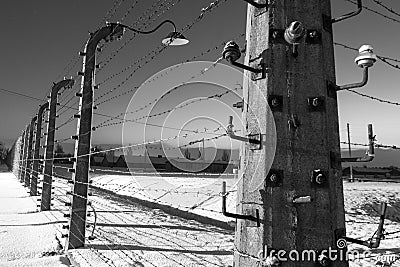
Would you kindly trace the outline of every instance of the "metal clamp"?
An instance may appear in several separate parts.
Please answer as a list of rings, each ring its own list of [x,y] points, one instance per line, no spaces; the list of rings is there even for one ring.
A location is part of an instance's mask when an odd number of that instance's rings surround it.
[[[227,197],[226,188],[226,183],[224,180],[222,183],[222,212],[224,216],[237,219],[249,220],[257,223],[257,227],[260,227],[261,223],[260,224],[259,212],[257,208],[256,210],[256,215],[255,217],[251,215],[246,215],[230,213],[226,211],[226,195]]]
[[[369,148],[365,156],[364,157],[348,158],[341,158],[341,162],[369,162],[373,160],[375,156],[374,150],[375,138],[376,136],[373,135],[373,131],[372,124],[368,124],[368,134],[369,144]]]

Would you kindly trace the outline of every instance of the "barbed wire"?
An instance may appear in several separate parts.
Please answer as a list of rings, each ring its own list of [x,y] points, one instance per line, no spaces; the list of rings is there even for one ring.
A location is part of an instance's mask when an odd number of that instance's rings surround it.
[[[129,122],[136,122],[145,119],[149,119],[160,116],[169,114],[170,113],[176,110],[181,109],[186,107],[200,102],[212,100],[217,98],[221,98],[226,95],[233,92],[239,90],[236,88],[232,90],[226,90],[225,92],[221,93],[198,98],[171,108],[154,114],[146,115],[143,116],[138,118],[130,119]],[[112,126],[124,123],[126,121],[124,120],[121,121],[112,123],[97,125],[96,128],[100,128],[105,127]],[[161,97],[156,102],[161,100],[161,98],[165,97],[165,95],[170,93],[172,91],[179,88],[185,84],[182,84],[175,87],[169,91]],[[123,115],[129,114],[136,113],[134,112],[128,112]],[[138,109],[142,111],[143,108]],[[144,105],[147,106],[148,104]]]
[[[193,136],[199,134],[205,133],[216,134],[209,132],[205,131],[201,131],[195,130],[197,131],[175,128],[173,129],[180,130],[180,133],[177,135],[170,137],[167,138],[150,141],[145,142],[137,144],[134,144],[107,149],[100,151],[95,152],[91,152],[87,154],[84,154],[76,156],[77,158],[82,157],[84,157],[107,152],[112,151],[119,150],[132,147],[137,147],[144,146],[149,144],[153,144],[157,143],[170,141],[176,139],[181,136],[180,134],[181,132],[186,131],[191,132],[191,134],[186,134],[186,136]],[[70,159],[70,157],[55,157],[51,159],[32,159],[34,158],[28,159],[24,159],[27,160],[31,161],[38,160],[42,161],[49,160],[55,160]],[[167,128],[164,126],[160,125],[160,127]],[[17,160],[19,162],[24,160]]]
[[[368,98],[372,100],[377,101],[383,103],[389,104],[397,106],[400,106],[400,103],[392,101],[382,99],[372,96],[362,93],[359,92],[351,89],[346,89],[346,91],[348,91],[363,97]]]
[[[166,45],[162,44],[157,48],[146,55],[143,57],[147,58],[151,58],[147,60],[141,65],[138,65],[127,77],[118,84],[108,91],[104,93],[95,99],[94,102],[98,105],[99,105],[105,102],[99,103],[96,102],[98,101],[107,95],[108,95],[122,87],[126,82],[132,78],[136,71],[140,69],[145,65],[152,61],[155,57],[169,48],[169,45]],[[203,8],[200,15],[190,23],[185,26],[185,27],[178,33],[183,34],[189,30],[196,24],[202,20],[206,14],[210,12],[216,8],[222,3],[224,3],[229,0],[217,0],[213,2],[210,5],[205,8]]]
[[[396,145],[390,145],[378,144],[374,144],[374,147],[379,148],[388,148],[398,150],[400,149],[400,147]],[[356,143],[350,142],[350,144],[356,146],[360,146],[369,147],[369,144],[361,143]],[[343,144],[349,144],[348,142],[342,141],[342,142],[339,143]]]
[[[383,62],[397,69],[400,69],[400,66],[396,64],[394,64],[388,61],[392,61],[395,62],[400,63],[400,60],[384,56],[378,55],[377,54],[377,58]],[[334,45],[342,47],[349,50],[356,51],[358,52],[358,49],[345,44],[340,43],[336,42],[334,42]]]
[[[400,13],[397,12],[391,8],[384,4],[383,3],[382,1],[375,0],[371,0],[374,2],[378,5],[385,9],[391,13],[395,15],[400,16]]]
[[[363,8],[369,11],[385,18],[394,22],[399,23],[400,23],[400,20],[394,18],[386,15],[367,6],[363,4]],[[351,3],[355,5],[358,5],[358,3],[353,1],[354,0],[344,0]]]
[[[209,48],[198,55],[197,55],[170,68],[164,72],[152,78],[151,80],[148,80],[142,85],[151,83],[158,79],[167,75],[172,71],[180,67],[184,64],[197,59],[209,53],[214,50],[218,50],[220,47],[226,45],[226,40],[218,45],[212,48]],[[112,101],[113,100],[123,96],[139,88],[140,87],[136,86],[122,93],[112,97],[100,103],[101,104]],[[140,108],[139,108],[132,112],[128,112],[131,113],[135,113],[140,111],[146,108],[157,101],[159,99],[155,99],[149,103]],[[119,117],[124,115],[129,113],[121,112],[123,113],[118,114],[114,117]],[[241,37],[243,37],[245,34],[242,33],[235,37],[234,39]],[[99,126],[113,120],[112,118],[111,120],[107,120],[102,122]]]

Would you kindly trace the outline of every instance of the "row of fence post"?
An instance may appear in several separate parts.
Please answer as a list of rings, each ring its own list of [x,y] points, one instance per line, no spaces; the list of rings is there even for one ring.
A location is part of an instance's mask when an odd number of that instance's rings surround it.
[[[92,33],[85,47],[85,51],[80,53],[84,57],[83,64],[84,70],[77,74],[83,76],[81,91],[75,95],[80,98],[79,112],[73,116],[78,119],[77,130],[77,135],[70,137],[76,140],[75,144],[74,157],[69,159],[74,168],[69,169],[72,174],[73,189],[66,194],[71,195],[71,203],[67,204],[71,206],[69,217],[69,225],[65,227],[69,232],[63,236],[67,238],[66,245],[67,249],[78,248],[85,246],[86,218],[88,199],[89,172],[90,160],[92,122],[93,102],[94,76],[96,66],[96,53],[100,40],[111,41],[120,36],[122,27],[117,24],[109,24]],[[75,81],[71,79],[65,79],[53,85],[49,102],[40,106],[37,114],[26,127],[19,139],[19,143],[14,149],[16,154],[14,167],[19,180],[29,189],[31,196],[38,196],[38,186],[39,174],[43,173],[43,180],[40,201],[40,211],[51,211],[54,153],[54,148],[56,125],[56,113],[59,90],[63,88],[72,88]],[[44,134],[47,138],[45,146],[41,147],[40,143],[42,135],[42,121],[46,110],[48,111],[47,130]],[[40,155],[40,148],[45,148],[43,160]]]

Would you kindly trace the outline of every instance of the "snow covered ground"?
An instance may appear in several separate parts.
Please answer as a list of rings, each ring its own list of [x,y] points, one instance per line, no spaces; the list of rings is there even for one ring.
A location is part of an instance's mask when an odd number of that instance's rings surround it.
[[[355,259],[351,257],[350,266],[375,266],[380,263],[384,266],[400,266],[400,231],[400,210],[400,184],[393,183],[365,182],[358,182],[352,183],[344,182],[347,236],[364,240],[370,239],[378,227],[380,204],[383,201],[388,203],[385,229],[387,233],[398,232],[393,234],[388,234],[378,249],[370,249],[357,245],[349,244],[348,250],[353,252],[360,251],[360,257]],[[193,178],[188,179],[168,177],[162,177],[111,175],[93,175],[93,185],[110,190],[119,194],[129,196],[178,208],[182,210],[223,221],[232,220],[221,214],[221,179]],[[228,189],[233,192],[228,196],[228,210],[234,211],[236,200],[236,183],[234,179],[227,179]],[[367,251],[366,255],[361,253]]]
[[[0,267],[18,267],[33,266],[37,267],[44,266],[48,267],[55,266],[69,266],[68,260],[64,255],[59,255],[60,246],[56,239],[56,229],[53,225],[60,223],[48,212],[37,213],[36,197],[30,197],[27,191],[12,173],[4,172],[0,172]],[[54,255],[49,257],[47,255]]]
[[[169,205],[187,211],[218,220],[229,221],[221,213],[221,180],[214,180],[199,178],[166,180],[155,177],[143,176],[137,177],[114,175],[93,175],[93,186],[113,191],[118,194],[111,195],[101,190],[93,189],[90,200],[96,212],[89,211],[87,234],[87,245],[84,249],[69,250],[68,254],[73,266],[151,266],[155,267],[178,266],[231,266],[234,237],[233,231],[171,215],[159,209],[146,208],[123,196],[128,196]],[[62,253],[60,245],[64,245],[64,239],[60,239],[60,226],[66,220],[59,211],[37,213],[36,198],[29,197],[26,191],[11,173],[0,173],[0,266],[69,266],[68,259]],[[381,243],[380,248],[370,250],[361,246],[350,244],[349,250],[369,251],[370,255],[366,259],[350,261],[350,266],[400,266],[400,209],[400,184],[378,183],[352,183],[344,182],[347,236],[364,240],[369,239],[378,227],[380,202],[385,201],[389,203],[385,225],[387,236]],[[232,191],[228,199],[228,210],[233,211],[236,200],[235,179],[228,179],[228,190]],[[57,179],[55,184],[57,195],[63,195],[70,186],[66,181]],[[56,197],[54,204],[58,207],[64,206],[67,197]]]

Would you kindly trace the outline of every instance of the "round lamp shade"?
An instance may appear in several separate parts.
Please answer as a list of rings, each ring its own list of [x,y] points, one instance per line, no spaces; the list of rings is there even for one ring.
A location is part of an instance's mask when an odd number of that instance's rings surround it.
[[[177,32],[172,32],[168,34],[162,41],[163,44],[168,45],[175,46],[184,45],[190,42],[181,34]]]

